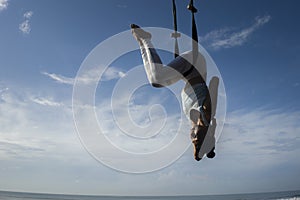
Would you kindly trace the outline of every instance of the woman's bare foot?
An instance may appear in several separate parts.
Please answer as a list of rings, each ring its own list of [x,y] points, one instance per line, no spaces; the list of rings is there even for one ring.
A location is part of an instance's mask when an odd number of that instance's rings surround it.
[[[152,37],[150,33],[145,31],[139,27],[139,26],[135,24],[131,24],[130,27],[131,27],[131,31],[136,40],[140,42],[141,39],[151,39],[151,37]]]

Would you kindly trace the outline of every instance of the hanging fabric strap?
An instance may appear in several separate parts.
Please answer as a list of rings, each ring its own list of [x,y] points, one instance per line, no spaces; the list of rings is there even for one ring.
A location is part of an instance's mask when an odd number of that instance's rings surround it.
[[[174,33],[172,33],[172,37],[175,38],[174,54],[175,59],[179,54],[178,38],[177,40],[177,38],[181,36],[180,33],[177,32],[177,21],[176,6],[175,0],[172,0],[173,8],[173,21]]]
[[[192,44],[193,60],[193,65],[194,65],[197,59],[198,55],[198,37],[197,28],[195,20],[194,13],[198,12],[196,11],[198,10],[194,7],[193,0],[190,0],[190,2],[188,6],[187,5],[188,10],[190,10],[192,14]]]
[[[190,0],[190,2],[188,6],[187,5],[188,10],[190,10],[192,14],[192,64],[190,68],[184,73],[183,74],[184,77],[187,77],[194,69],[195,64],[197,60],[198,54],[198,37],[197,28],[194,15],[197,11],[198,10],[194,7],[193,0]]]
[[[193,53],[192,63],[191,67],[185,72],[183,74],[184,77],[188,76],[193,70],[198,56],[198,39],[197,28],[194,15],[197,11],[198,10],[194,7],[193,0],[190,0],[190,2],[188,6],[187,5],[188,10],[190,10],[192,14],[192,55]],[[177,32],[177,22],[176,5],[175,0],[172,0],[173,10],[173,21],[174,33],[172,33],[172,37],[175,38],[174,57],[176,58],[179,54],[179,50],[178,39],[176,38],[180,37],[180,33]]]
[[[198,55],[199,51],[198,46],[198,37],[197,28],[194,15],[197,11],[198,10],[194,7],[193,0],[190,0],[190,2],[188,6],[186,7],[191,11],[192,15],[192,46],[193,60],[193,64],[191,68],[188,72],[191,73],[191,72],[194,67],[197,60]],[[209,126],[209,123],[207,119],[206,118],[204,109],[202,104],[200,107],[200,113],[202,121],[204,125],[205,126]]]

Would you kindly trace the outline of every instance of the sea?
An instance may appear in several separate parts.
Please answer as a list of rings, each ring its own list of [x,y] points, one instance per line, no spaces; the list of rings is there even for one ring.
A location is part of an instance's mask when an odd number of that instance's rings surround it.
[[[0,191],[0,200],[23,200],[21,199],[28,200],[300,200],[300,190],[296,191],[292,191],[265,193],[240,194],[213,195],[186,196],[99,196],[77,195],[53,194],[26,193],[20,192],[14,192]]]

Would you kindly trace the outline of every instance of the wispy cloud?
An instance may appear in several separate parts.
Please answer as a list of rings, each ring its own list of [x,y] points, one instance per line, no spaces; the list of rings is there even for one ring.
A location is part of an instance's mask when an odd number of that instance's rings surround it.
[[[163,107],[157,106],[159,103],[165,106],[168,101],[158,94],[144,100],[145,104],[138,104],[132,101],[129,104],[127,99],[124,94],[124,98],[118,98],[117,104],[114,103],[112,108],[112,103],[111,99],[104,99],[97,107],[98,118],[101,122],[103,133],[116,145],[128,151],[143,153],[154,151],[163,147],[164,145],[168,144],[177,133],[180,122],[180,113],[171,113],[166,111]],[[146,140],[134,139],[123,133],[127,132],[138,137],[150,137]],[[188,122],[182,126],[186,126],[187,133],[189,129]],[[111,119],[115,119],[113,124]],[[152,134],[156,137],[151,137]],[[142,95],[146,97],[146,94]],[[134,94],[132,98],[134,98]],[[184,120],[188,121],[184,118]]]
[[[15,188],[16,184],[26,182],[28,177],[32,177],[35,182],[31,184],[37,188],[40,184],[44,187],[52,186],[57,186],[57,177],[68,180],[72,187],[80,187],[85,192],[90,185],[103,186],[106,191],[107,182],[119,186],[130,185],[121,190],[125,195],[129,188],[139,190],[138,194],[149,194],[149,188],[160,194],[205,194],[215,192],[214,188],[221,188],[220,193],[230,192],[235,193],[250,188],[247,192],[251,192],[254,184],[258,189],[280,189],[277,183],[286,180],[293,175],[297,177],[299,166],[300,141],[299,137],[300,127],[299,122],[300,112],[283,110],[267,109],[241,110],[229,113],[223,133],[219,142],[216,147],[217,157],[212,160],[205,159],[199,162],[193,160],[191,147],[175,164],[156,173],[151,173],[140,176],[131,176],[123,174],[118,174],[103,167],[89,157],[80,144],[75,134],[71,109],[67,108],[68,102],[62,101],[63,106],[58,107],[46,105],[57,102],[53,97],[34,97],[30,94],[24,95],[20,89],[14,90],[3,85],[0,90],[0,116],[0,155],[2,175],[0,181],[4,186],[14,180],[11,184],[11,188]],[[97,113],[103,129],[111,140],[125,150],[132,151],[139,149],[144,152],[148,152],[164,145],[168,141],[178,122],[176,116],[169,115],[170,123],[162,133],[159,143],[148,144],[147,149],[139,142],[130,141],[121,135],[117,136],[117,126],[112,126],[112,114],[108,109],[110,102],[103,99],[103,104],[97,106]],[[161,102],[162,99],[153,99],[142,105],[133,103],[129,109],[134,109],[135,120],[142,121],[145,116],[149,116],[148,112],[137,115],[140,110],[147,111],[153,103]],[[52,168],[63,169],[72,169],[67,171],[58,171],[43,178],[47,181],[41,183],[37,176],[46,170],[51,172]],[[120,164],[124,165],[130,159],[117,157]],[[82,179],[82,184],[69,181],[70,177]],[[78,176],[78,171],[86,171],[85,177]],[[161,117],[160,112],[152,112],[153,117]],[[37,99],[40,105],[44,104],[47,106],[39,106],[32,99]],[[189,125],[182,134],[188,135]],[[64,187],[66,183],[62,181],[60,186],[66,191]],[[108,153],[107,158],[112,159],[112,155]],[[146,180],[145,185],[137,184]],[[25,184],[24,188],[30,190],[29,186]],[[114,192],[113,188],[108,188],[108,191]],[[114,183],[117,176],[119,183]],[[96,142],[99,147],[102,141]],[[119,99],[123,103],[126,99]],[[183,186],[178,189],[178,184]],[[159,98],[164,95],[156,95]],[[152,182],[158,182],[154,186]],[[20,169],[15,169],[16,165]],[[141,163],[132,163],[137,165]]]
[[[31,30],[31,28],[30,21],[33,15],[33,12],[31,11],[27,11],[29,12],[24,13],[23,18],[24,21],[20,24],[19,25],[19,29],[22,33],[27,34],[29,34]]]
[[[109,67],[105,72],[101,80],[103,81],[107,81],[120,78],[124,77],[126,74],[122,71],[119,69],[115,67]]]
[[[46,98],[42,97],[38,98],[32,98],[31,100],[36,103],[44,106],[49,106],[56,107],[63,106],[63,103],[60,103]]]
[[[20,143],[17,142],[19,141],[11,141],[1,140],[0,138],[0,151],[2,151],[2,154],[13,155],[17,155],[22,153],[23,152],[40,152],[44,151],[44,149],[37,147],[35,147],[31,145],[30,146]]]
[[[300,127],[299,123],[300,111],[289,111],[278,109],[255,109],[251,110],[239,110],[228,113],[226,123],[221,137],[216,146],[217,157],[206,163],[206,159],[199,163],[192,161],[191,151],[187,151],[185,155],[171,167],[171,171],[166,169],[160,172],[159,182],[169,184],[178,181],[183,184],[191,185],[195,184],[199,186],[200,182],[206,182],[196,189],[204,194],[212,188],[223,187],[220,191],[225,193],[227,192],[234,193],[245,190],[245,188],[260,189],[263,187],[280,189],[276,183],[286,180],[286,176],[293,176],[298,173],[298,169],[300,165],[299,155],[300,151]],[[253,182],[249,179],[256,180],[257,185],[253,186]],[[190,193],[193,193],[194,187],[191,187]],[[227,185],[230,179],[230,186]],[[275,174],[279,176],[271,177]],[[266,182],[258,180],[264,180],[266,178]],[[187,184],[183,180],[188,180]],[[185,192],[190,190],[185,188]],[[290,171],[286,171],[287,167]]]
[[[4,96],[5,92],[9,90],[9,88],[5,87],[1,88],[1,85],[0,88],[0,103],[3,102],[4,102]]]
[[[57,74],[45,72],[41,72],[42,74],[47,76],[53,80],[54,80],[59,83],[71,85],[73,85],[74,81],[74,78],[71,78],[67,77]]]
[[[25,19],[30,19],[32,17],[33,13],[32,11],[27,11],[29,12],[24,13],[24,15],[23,15]]]
[[[267,23],[271,20],[271,16],[269,15],[265,15],[267,16],[258,16],[255,18],[255,22],[249,27],[241,29],[242,28],[231,28],[227,27],[217,30],[212,31],[208,33],[203,37],[200,37],[200,41],[204,44],[206,44],[211,48],[216,50],[224,48],[230,48],[238,46],[240,46],[246,43],[251,35],[252,34],[258,29],[262,26]]]
[[[7,9],[8,5],[8,0],[0,0],[0,12],[6,9]]]
[[[298,134],[300,131],[298,120],[300,116],[300,111],[289,111],[291,112],[280,110],[268,110],[260,109],[262,110],[244,111],[237,111],[233,112],[228,115],[227,122],[224,128],[224,132],[220,141],[224,151],[228,156],[242,156],[243,161],[251,163],[258,161],[257,166],[262,165],[266,165],[270,166],[277,163],[285,157],[287,153],[292,157],[298,155],[300,151],[300,138]]]
[[[58,102],[49,97],[35,97],[30,93],[25,92],[12,89],[3,89],[0,94],[0,119],[1,123],[0,132],[0,160],[7,159],[16,159],[29,158],[33,160],[37,157],[51,156],[54,151],[58,158],[64,152],[59,149],[67,147],[66,151],[77,148],[74,144],[79,145],[76,141],[76,137],[74,133],[71,109],[66,102]],[[60,139],[56,141],[58,134]]]
[[[124,72],[119,69],[115,67],[109,67],[104,73],[102,77],[101,76],[101,81],[108,81],[121,78],[125,76],[126,75],[125,72]],[[44,76],[45,75],[55,81],[62,84],[73,85],[75,81],[75,78],[71,77],[67,77],[62,75],[56,74],[55,73],[41,72]],[[79,81],[86,84],[93,83],[97,81],[98,81],[99,77],[97,76],[98,74],[96,70],[100,70],[96,68],[97,69],[95,69],[88,71],[81,76],[82,77],[77,77],[77,81]]]

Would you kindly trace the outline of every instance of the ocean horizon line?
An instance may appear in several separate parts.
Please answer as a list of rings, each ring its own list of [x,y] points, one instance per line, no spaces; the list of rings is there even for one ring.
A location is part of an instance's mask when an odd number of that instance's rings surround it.
[[[78,196],[89,197],[114,197],[118,198],[143,197],[187,197],[208,196],[225,196],[246,195],[253,195],[266,194],[270,194],[279,193],[277,194],[284,193],[296,193],[298,197],[299,195],[300,197],[300,189],[296,190],[292,190],[272,191],[264,191],[256,192],[234,193],[230,193],[202,194],[177,194],[173,195],[169,194],[165,195],[164,194],[160,195],[131,195],[111,194],[88,194],[68,193],[58,193],[44,192],[24,191],[3,190],[0,190],[0,196],[1,198],[1,193],[15,193],[20,194],[39,195],[43,195],[64,196],[75,196],[80,197]]]

